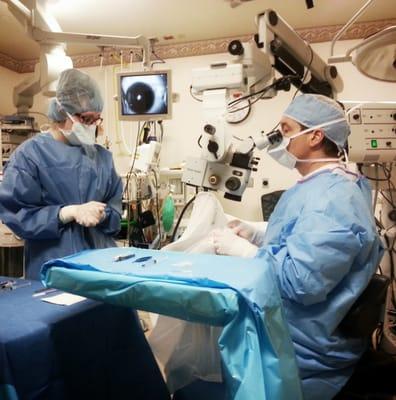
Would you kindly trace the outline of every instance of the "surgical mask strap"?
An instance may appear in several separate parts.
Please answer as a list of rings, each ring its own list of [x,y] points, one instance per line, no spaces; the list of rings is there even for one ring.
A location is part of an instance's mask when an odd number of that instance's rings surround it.
[[[287,138],[290,140],[302,135],[310,132],[316,129],[322,128],[336,123],[345,121],[345,118],[340,118],[338,119],[329,121],[325,123],[319,124],[315,126],[308,128],[293,135]],[[296,160],[301,163],[327,162],[331,162],[333,161],[338,162],[342,162],[341,158],[328,158],[306,159],[298,159],[296,156]],[[346,165],[349,161],[345,151],[345,149],[343,149],[344,154],[346,162],[345,161]]]
[[[316,129],[322,128],[336,123],[345,121],[347,119],[343,118],[339,118],[339,119],[328,121],[328,122],[316,125],[317,126],[310,127],[293,135],[288,138],[290,139],[294,139],[294,138],[307,133]]]
[[[319,124],[303,130],[303,131],[298,132],[291,136],[287,137],[289,144],[290,140],[303,135],[312,131],[316,129],[323,128],[329,125],[336,124],[336,123],[345,121],[345,118],[340,118]],[[340,158],[331,157],[327,158],[303,159],[297,158],[294,154],[293,157],[295,157],[296,161],[296,162],[305,163],[327,162],[333,161],[340,162],[342,162]]]
[[[69,114],[65,109],[65,112],[70,120],[74,123],[80,122],[75,120],[74,120],[71,114]]]
[[[348,115],[356,109],[361,107],[362,106],[366,104],[368,104],[368,102],[362,102],[358,104],[353,107],[346,112],[346,115]]]
[[[345,148],[341,149],[343,150],[343,153],[345,161],[343,161],[343,164],[347,165],[348,163],[349,165],[349,158],[347,152]]]
[[[63,111],[73,123],[74,123],[78,121],[75,121],[70,113],[65,110],[57,98],[55,96],[55,100],[56,102]]]

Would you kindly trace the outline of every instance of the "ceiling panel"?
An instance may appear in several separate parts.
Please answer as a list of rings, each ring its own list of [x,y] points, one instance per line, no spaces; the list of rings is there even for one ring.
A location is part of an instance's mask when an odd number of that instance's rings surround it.
[[[314,8],[308,10],[304,0],[253,0],[232,9],[228,0],[48,0],[51,4],[51,8],[63,30],[86,33],[97,33],[128,36],[142,34],[148,37],[157,37],[160,43],[172,43],[211,39],[249,34],[256,32],[254,20],[255,15],[267,8],[273,8],[294,28],[314,27],[327,25],[344,24],[367,0],[314,0]],[[31,59],[38,57],[38,45],[30,40],[8,10],[4,2],[0,2],[0,52],[19,60]],[[396,0],[377,0],[358,21],[369,21],[396,18]],[[69,54],[94,51],[95,47],[76,46],[70,45],[68,49]],[[165,41],[164,36],[173,36],[175,39]]]

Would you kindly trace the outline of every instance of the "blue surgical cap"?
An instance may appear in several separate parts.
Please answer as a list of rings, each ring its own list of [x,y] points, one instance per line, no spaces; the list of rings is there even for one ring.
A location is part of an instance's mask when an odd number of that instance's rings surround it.
[[[55,99],[51,100],[49,107],[48,114],[49,118],[57,122],[64,121],[67,116],[63,111],[63,110],[72,115],[89,111],[97,112],[101,112],[103,108],[103,100],[97,83],[88,75],[76,69],[69,69],[62,72],[59,79],[56,91],[56,97],[61,105],[57,104]]]
[[[56,101],[56,99],[51,99],[49,105],[47,114],[50,119],[55,122],[62,122],[66,120],[67,119],[67,115],[63,110],[62,112],[62,108]]]
[[[304,126],[308,128],[313,127],[328,122],[339,119],[343,119],[344,120],[321,128],[327,138],[336,144],[339,148],[343,148],[345,146],[347,138],[350,133],[350,128],[343,109],[336,101],[323,95],[309,94],[302,94],[294,99],[287,108],[283,115],[292,119]]]

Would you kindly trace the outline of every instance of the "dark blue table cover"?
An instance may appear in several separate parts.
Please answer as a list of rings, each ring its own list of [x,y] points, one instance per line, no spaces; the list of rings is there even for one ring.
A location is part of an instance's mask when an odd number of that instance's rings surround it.
[[[128,308],[88,300],[69,306],[54,305],[41,301],[41,297],[32,297],[34,291],[42,287],[41,282],[31,281],[30,285],[10,291],[0,290],[0,400],[49,399],[64,400],[68,399],[101,400],[143,399],[158,400],[169,399],[169,394],[141,328],[134,311]],[[21,280],[17,284],[29,282]]]

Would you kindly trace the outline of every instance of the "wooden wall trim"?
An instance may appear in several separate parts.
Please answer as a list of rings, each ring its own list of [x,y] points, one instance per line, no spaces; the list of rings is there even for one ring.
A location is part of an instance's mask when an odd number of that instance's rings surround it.
[[[170,44],[163,44],[155,46],[154,50],[157,56],[162,59],[197,56],[227,52],[228,43],[232,40],[237,39],[244,41],[248,40],[254,35],[243,35],[245,36],[234,37]],[[353,25],[342,38],[344,40],[364,38],[389,26],[396,25],[396,19],[383,20],[368,22],[359,22]],[[342,27],[342,25],[330,25],[320,27],[304,28],[296,30],[302,38],[310,43],[314,43],[330,41]],[[38,59],[18,61],[7,55],[0,53],[0,65],[16,72],[21,73],[33,72]],[[99,52],[72,56],[73,64],[76,68],[99,66],[101,61]],[[111,51],[106,51],[103,55],[103,65],[113,65],[119,63],[119,57]],[[128,62],[130,53],[129,49],[124,49],[125,55],[124,62]],[[140,54],[135,54],[134,59],[140,58]]]

